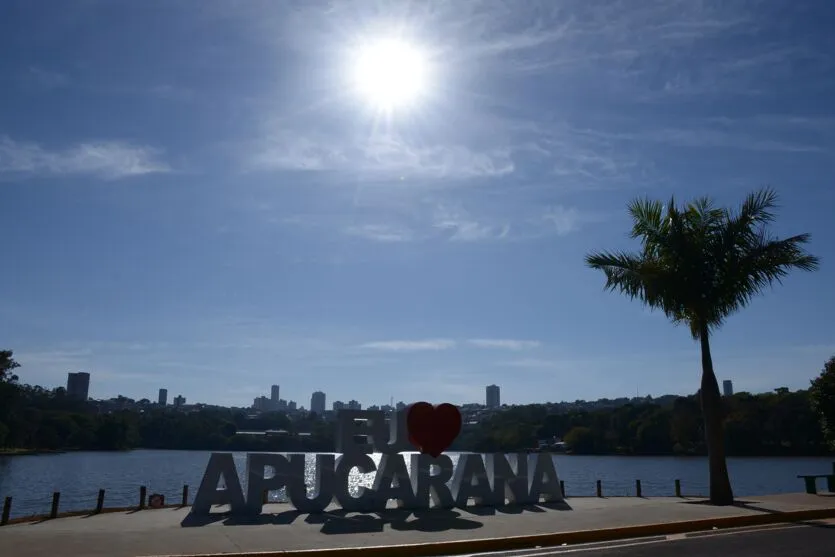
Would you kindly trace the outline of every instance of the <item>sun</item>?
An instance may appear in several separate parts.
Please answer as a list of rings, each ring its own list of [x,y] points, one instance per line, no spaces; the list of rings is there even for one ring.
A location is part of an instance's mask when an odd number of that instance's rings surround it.
[[[415,46],[403,41],[392,39],[385,39],[366,44],[357,49],[352,63],[351,80],[356,93],[366,102],[379,110],[389,111],[413,105],[427,93],[429,66],[425,54]]]

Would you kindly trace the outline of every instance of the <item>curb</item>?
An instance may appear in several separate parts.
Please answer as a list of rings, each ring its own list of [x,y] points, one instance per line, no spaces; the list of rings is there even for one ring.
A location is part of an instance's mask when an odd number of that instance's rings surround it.
[[[695,520],[579,531],[497,538],[462,540],[393,546],[380,546],[231,553],[160,555],[150,557],[344,557],[425,557],[481,553],[550,547],[565,544],[569,545],[684,533],[698,531],[756,526],[783,523],[802,522],[835,518],[835,507],[828,508],[702,519]]]

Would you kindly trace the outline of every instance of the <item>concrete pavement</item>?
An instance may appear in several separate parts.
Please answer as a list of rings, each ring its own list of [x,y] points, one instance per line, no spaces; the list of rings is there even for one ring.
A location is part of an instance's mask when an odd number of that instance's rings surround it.
[[[790,511],[830,508],[835,517],[835,497],[791,494],[741,499],[735,507],[712,507],[697,499],[657,498],[568,498],[564,504],[543,504],[521,508],[495,509],[473,507],[446,511],[438,510],[416,513],[394,509],[372,514],[345,513],[338,509],[317,515],[301,514],[284,505],[266,505],[262,515],[249,519],[230,517],[220,514],[207,518],[191,517],[187,508],[147,510],[67,518],[3,526],[0,530],[0,555],[22,557],[46,555],[131,557],[154,555],[221,553],[338,548],[368,548],[372,546],[392,546],[538,535],[661,524],[710,519],[719,521],[731,517],[755,517]]]

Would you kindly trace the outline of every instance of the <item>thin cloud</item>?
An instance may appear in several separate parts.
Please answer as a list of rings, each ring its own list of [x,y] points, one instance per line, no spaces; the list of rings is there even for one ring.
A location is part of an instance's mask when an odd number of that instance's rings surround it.
[[[366,224],[364,225],[352,225],[344,229],[345,234],[379,242],[389,243],[404,242],[415,240],[414,232],[404,227],[388,225],[374,224]]]
[[[427,339],[423,340],[400,340],[378,341],[368,342],[360,345],[359,347],[365,349],[394,352],[431,351],[439,351],[451,349],[457,345],[456,341],[449,339]]]
[[[87,142],[81,143],[62,150],[49,150],[34,142],[19,142],[5,136],[0,136],[0,174],[32,176],[91,175],[106,179],[118,179],[154,173],[170,172],[171,168],[164,162],[159,159],[159,151],[149,147],[131,145],[127,143],[113,141]]]
[[[515,351],[519,351],[537,348],[541,346],[540,341],[528,340],[506,339],[469,339],[467,342],[475,347],[491,349],[502,349]]]
[[[70,84],[70,80],[67,75],[56,71],[52,71],[33,66],[29,68],[24,77],[25,82],[40,88],[48,90],[66,87]]]

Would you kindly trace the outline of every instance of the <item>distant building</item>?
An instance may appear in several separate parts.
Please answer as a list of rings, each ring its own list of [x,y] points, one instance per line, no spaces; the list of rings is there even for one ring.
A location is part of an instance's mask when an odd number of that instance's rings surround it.
[[[271,399],[264,396],[254,397],[252,408],[257,411],[264,412],[269,412],[272,408],[272,403]]]
[[[186,398],[181,395],[179,395],[173,399],[173,403],[175,407],[181,407],[185,405],[186,403]]]
[[[89,396],[89,392],[90,374],[86,372],[81,372],[73,373],[68,373],[66,392],[68,397],[86,401]]]
[[[360,410],[362,409],[362,405],[357,401],[352,399],[348,403],[347,408],[353,410]]]
[[[724,380],[723,383],[723,392],[724,396],[729,397],[733,395],[734,393],[733,387],[732,380]]]
[[[398,403],[397,401],[396,407],[397,411],[401,411],[406,409],[407,406],[405,402],[399,401]]]
[[[495,385],[490,385],[486,387],[486,404],[487,408],[498,408],[501,406],[500,401],[500,390],[499,386]]]
[[[294,401],[289,401],[287,405],[287,409],[290,411],[295,411],[297,408],[297,403]]]
[[[158,404],[161,406],[166,406],[167,402],[167,396],[168,392],[166,388],[161,388],[159,389],[158,398]]]
[[[277,408],[280,398],[279,394],[280,390],[279,385],[271,385],[271,395],[270,399],[274,406]]]
[[[325,392],[317,391],[312,394],[311,400],[311,406],[310,411],[319,415],[324,415],[326,408],[326,397]]]
[[[333,411],[337,411],[344,409],[346,406],[344,402],[340,401],[335,401],[332,406]]]

